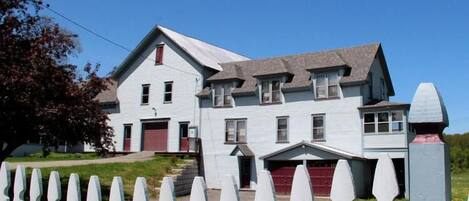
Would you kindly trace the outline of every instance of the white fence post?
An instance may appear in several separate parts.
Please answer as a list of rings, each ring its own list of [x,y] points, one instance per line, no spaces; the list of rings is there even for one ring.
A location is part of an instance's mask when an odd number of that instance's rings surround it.
[[[11,179],[11,173],[9,169],[8,168],[8,163],[6,162],[2,162],[0,170],[0,201],[9,201],[10,199],[8,195]]]
[[[112,185],[111,185],[109,201],[124,201],[125,199],[124,195],[122,178],[117,176],[113,178]]]
[[[32,173],[30,183],[30,200],[33,201],[40,201],[43,193],[42,178],[42,177],[40,169],[36,169],[36,168],[32,170]]]
[[[307,168],[302,165],[298,165],[296,168],[293,179],[292,186],[290,201],[314,201],[314,193],[313,193],[311,181]]]
[[[67,190],[67,196],[66,201],[81,201],[81,197],[80,186],[79,178],[78,174],[74,173],[72,173],[69,178]]]
[[[171,177],[164,177],[160,188],[159,199],[159,201],[176,201],[176,198],[174,190],[174,185],[173,181]]]
[[[47,200],[50,201],[60,201],[61,197],[61,186],[59,173],[56,171],[52,171],[50,174],[49,179],[47,196]]]
[[[356,198],[355,193],[354,183],[351,170],[349,165],[347,161],[342,159],[340,159],[337,164],[334,172],[331,191],[330,197],[332,201],[352,201]]]
[[[90,178],[88,186],[87,195],[86,201],[100,201],[102,200],[101,195],[101,189],[99,179],[99,177],[94,175],[90,177]]]
[[[261,170],[259,173],[258,178],[258,182],[256,186],[255,201],[276,201],[275,192],[275,190],[272,178],[270,172],[266,170]]]
[[[149,201],[148,190],[145,178],[143,177],[137,177],[134,188],[133,199],[133,201]]]
[[[13,201],[24,201],[24,194],[26,190],[26,178],[25,169],[23,165],[18,165],[15,172],[14,191],[14,197]]]
[[[235,180],[234,176],[230,174],[228,174],[223,177],[221,193],[220,197],[220,201],[240,201],[239,195],[238,192],[238,187]]]
[[[207,192],[207,188],[203,177],[198,176],[194,178],[192,185],[190,197],[190,201],[208,201]]]
[[[391,201],[398,195],[399,191],[397,180],[393,163],[391,159],[388,154],[380,154],[376,167],[372,191],[374,196],[376,197],[377,201]]]

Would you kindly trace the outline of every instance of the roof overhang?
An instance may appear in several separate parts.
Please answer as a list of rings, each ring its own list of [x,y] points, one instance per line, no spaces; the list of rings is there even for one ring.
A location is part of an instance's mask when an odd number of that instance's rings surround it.
[[[247,144],[238,144],[233,150],[230,154],[232,156],[239,156],[250,157],[254,157],[255,154],[254,153],[248,146]]]
[[[287,147],[266,155],[260,157],[259,159],[264,160],[303,160],[326,159],[352,159],[363,160],[364,158],[358,155],[338,149],[328,146],[321,144],[316,143],[312,143],[305,141],[303,141],[296,144]]]

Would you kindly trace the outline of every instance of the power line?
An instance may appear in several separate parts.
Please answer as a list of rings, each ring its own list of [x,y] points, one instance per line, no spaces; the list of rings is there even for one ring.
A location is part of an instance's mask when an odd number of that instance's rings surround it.
[[[67,21],[90,33],[95,36],[109,43],[126,51],[130,53],[132,52],[132,50],[106,37],[79,23],[53,9],[48,6],[43,6],[44,8],[61,17]],[[166,64],[162,66],[165,66],[178,71],[196,76],[200,76],[194,73],[185,71],[180,69],[176,67],[170,66]],[[150,60],[148,61],[156,62],[156,61],[147,57],[145,60]]]

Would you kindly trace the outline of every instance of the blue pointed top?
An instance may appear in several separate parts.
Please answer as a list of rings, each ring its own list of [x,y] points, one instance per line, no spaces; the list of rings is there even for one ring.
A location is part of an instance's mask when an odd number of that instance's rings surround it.
[[[418,87],[416,92],[413,98],[409,114],[409,123],[441,123],[445,125],[445,126],[449,126],[448,116],[445,105],[441,96],[439,92],[433,83],[421,83]]]

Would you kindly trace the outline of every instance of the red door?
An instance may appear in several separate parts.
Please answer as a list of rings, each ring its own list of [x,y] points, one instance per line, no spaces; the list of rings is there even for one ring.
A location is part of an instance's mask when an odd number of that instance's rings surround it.
[[[308,171],[310,175],[313,187],[314,193],[315,195],[320,196],[329,196],[331,190],[332,180],[334,172],[334,168],[332,167],[308,167]]]
[[[248,188],[250,187],[251,175],[251,157],[241,157],[239,158],[240,172],[240,184],[241,188]]]
[[[189,123],[188,122],[184,122],[179,124],[180,142],[180,151],[183,152],[188,152],[189,150],[189,144],[188,133],[188,129]]]
[[[157,122],[153,123],[144,123],[142,127],[143,127],[143,150],[146,151],[151,151],[166,152],[167,150],[167,142],[168,138],[167,134],[168,130],[168,122]]]
[[[297,165],[302,164],[302,161],[278,161],[274,162],[269,162],[269,169],[270,169],[275,188],[277,194],[286,194],[284,195],[290,194],[291,190],[294,172]]]
[[[318,196],[329,196],[331,188],[334,169],[336,161],[323,160],[325,161],[308,161],[308,171],[310,175],[314,194]],[[272,164],[269,163],[269,167],[271,167],[271,173],[274,183],[275,189],[278,194],[290,194],[294,173],[297,165],[303,163],[296,161],[283,161],[281,162],[275,162]]]

